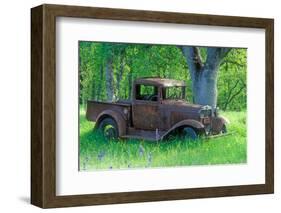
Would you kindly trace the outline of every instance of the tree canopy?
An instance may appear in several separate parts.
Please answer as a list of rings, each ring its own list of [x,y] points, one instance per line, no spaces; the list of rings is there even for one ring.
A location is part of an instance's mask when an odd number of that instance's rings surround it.
[[[89,99],[104,101],[109,101],[121,99],[131,99],[131,89],[133,80],[140,77],[144,77],[155,76],[180,80],[184,80],[187,84],[186,99],[193,103],[195,93],[193,85],[192,74],[192,67],[188,60],[188,55],[183,51],[185,47],[181,47],[173,45],[162,45],[136,44],[97,42],[79,41],[79,65],[80,87],[80,103],[84,103]],[[222,110],[233,110],[237,111],[246,109],[246,102],[247,92],[246,88],[247,60],[247,49],[239,48],[231,48],[221,59],[217,74],[217,97],[216,103]],[[211,51],[215,49],[204,47],[189,47],[189,50],[193,50],[200,54],[200,63],[205,64],[210,60]]]

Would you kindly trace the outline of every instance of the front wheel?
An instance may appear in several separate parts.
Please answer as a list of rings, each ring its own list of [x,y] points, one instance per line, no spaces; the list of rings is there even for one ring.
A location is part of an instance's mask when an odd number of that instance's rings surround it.
[[[227,128],[225,124],[223,124],[221,131],[222,134],[226,134],[227,132]]]
[[[111,139],[117,139],[119,137],[118,128],[118,127],[114,119],[110,118],[106,118],[102,120],[99,125],[98,128],[106,139],[110,140]]]
[[[191,140],[196,140],[198,138],[198,134],[197,133],[193,128],[189,127],[185,127],[184,129],[183,127],[183,135],[184,139]]]

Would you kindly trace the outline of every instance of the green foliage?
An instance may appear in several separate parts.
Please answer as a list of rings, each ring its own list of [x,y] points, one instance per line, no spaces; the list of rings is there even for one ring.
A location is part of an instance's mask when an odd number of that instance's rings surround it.
[[[221,64],[219,72],[218,83],[218,105],[224,110],[233,110],[238,111],[242,109],[246,109],[247,105],[247,92],[246,85],[247,81],[246,77],[247,73],[247,53],[246,49],[232,49],[224,60]]]
[[[109,62],[112,63],[113,77],[114,99],[131,99],[131,88],[133,80],[140,77],[147,77],[154,76],[176,79],[185,81],[187,85],[186,97],[190,102],[192,99],[191,82],[186,62],[178,46],[168,45],[127,44],[99,42],[93,42],[81,41],[79,44],[79,58],[80,92],[80,103],[85,103],[86,100],[91,99],[103,101],[107,100],[106,71],[106,66]],[[246,91],[247,49],[232,49],[228,55],[224,59],[220,67],[218,77],[218,105],[221,109],[238,111],[246,109]],[[206,48],[201,47],[200,50],[203,60],[206,60]]]
[[[103,137],[98,134],[93,132],[93,123],[86,120],[85,115],[85,110],[81,106],[80,113],[80,170],[85,171],[101,169],[115,169],[168,167],[195,165],[204,165],[227,164],[246,163],[247,158],[246,127],[246,112],[224,112],[223,115],[227,117],[231,122],[227,129],[234,134],[228,136],[210,139],[200,139],[194,142],[186,141],[175,139],[173,141],[156,143],[140,140],[132,140],[106,141]]]

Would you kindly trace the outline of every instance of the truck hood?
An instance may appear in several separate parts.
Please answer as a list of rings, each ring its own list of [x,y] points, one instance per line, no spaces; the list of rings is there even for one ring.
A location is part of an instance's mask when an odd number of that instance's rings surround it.
[[[176,107],[181,107],[187,109],[189,109],[193,111],[194,110],[198,110],[198,111],[204,106],[202,105],[189,103],[183,100],[165,100],[161,103],[168,105],[172,105]]]
[[[172,125],[174,125],[179,122],[186,119],[190,119],[199,120],[200,118],[200,113],[199,113],[203,106],[202,105],[194,104],[189,103],[183,100],[166,100],[161,103],[165,106],[165,109],[170,112],[170,121]]]

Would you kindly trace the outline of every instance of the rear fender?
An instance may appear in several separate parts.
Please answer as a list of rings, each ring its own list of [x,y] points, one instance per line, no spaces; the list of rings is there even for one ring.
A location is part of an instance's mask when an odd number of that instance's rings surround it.
[[[95,127],[96,128],[98,127],[100,122],[105,118],[107,117],[111,117],[116,121],[118,128],[119,136],[122,136],[126,134],[126,121],[124,117],[123,117],[121,113],[114,111],[110,110],[106,110],[99,114],[96,120],[97,121]]]

